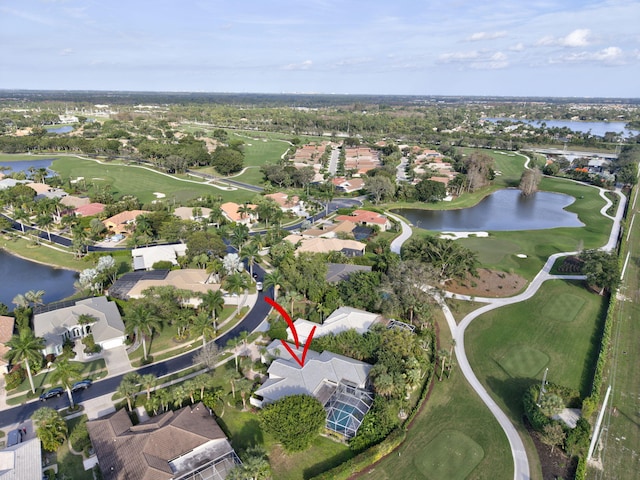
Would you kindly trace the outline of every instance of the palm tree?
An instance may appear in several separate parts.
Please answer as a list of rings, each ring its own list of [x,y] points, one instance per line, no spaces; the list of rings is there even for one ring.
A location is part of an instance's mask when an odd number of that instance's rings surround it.
[[[20,223],[22,232],[24,235],[25,231],[25,220],[29,220],[29,216],[27,213],[24,209],[19,208],[14,210],[13,215],[14,219],[18,222]]]
[[[139,335],[142,339],[144,360],[147,361],[147,355],[145,333],[152,337],[154,331],[160,328],[161,324],[159,319],[152,315],[152,313],[143,303],[137,303],[131,307],[125,316],[126,323],[125,328],[125,332],[129,334],[133,333],[138,341]]]
[[[43,296],[45,295],[45,291],[43,290],[28,290],[24,295],[25,299],[30,302],[32,306],[44,304],[43,303]]]
[[[43,215],[39,215],[36,219],[36,224],[39,228],[43,228],[46,230],[48,237],[48,241],[51,242],[50,226],[53,224],[53,220],[50,215],[42,214]]]
[[[241,344],[241,340],[238,338],[230,338],[227,343],[227,347],[230,347],[234,349],[235,357],[235,363],[236,371],[237,373],[239,369],[238,364],[238,354],[237,347]],[[234,396],[235,398],[235,394],[234,392]]]
[[[246,409],[246,398],[247,394],[251,393],[253,385],[253,381],[243,377],[236,382],[236,387],[240,394],[242,400],[243,406],[243,411],[247,410]]]
[[[192,327],[197,335],[202,335],[202,344],[204,348],[207,342],[207,337],[211,338],[215,337],[216,330],[210,321],[209,314],[203,311],[196,315],[193,320]]]
[[[12,299],[12,303],[16,305],[17,308],[28,308],[29,306],[29,302],[23,294],[18,294]]]
[[[242,224],[236,224],[233,228],[230,234],[230,241],[231,245],[235,247],[241,255],[243,244],[248,240],[249,236],[249,229],[246,225]]]
[[[274,301],[277,301],[278,290],[283,286],[285,280],[283,275],[278,269],[274,269],[274,270],[266,274],[264,278],[264,288],[273,288],[273,297]]]
[[[240,216],[241,219],[247,218],[250,214],[254,212],[254,208],[249,206],[247,203],[244,204],[238,207],[237,211]]]
[[[255,243],[252,242],[244,247],[244,252],[241,258],[246,259],[249,266],[250,272],[251,277],[253,278],[253,266],[255,261],[259,254],[259,249]]]
[[[245,276],[239,273],[234,273],[226,278],[224,282],[224,288],[230,293],[238,295],[237,307],[237,311],[236,316],[239,316],[240,310],[240,296],[244,291],[247,287],[247,282]]]
[[[155,394],[159,400],[163,411],[167,411],[172,395],[170,390],[166,388],[163,388],[155,391]]]
[[[82,371],[80,365],[76,363],[71,363],[67,358],[56,361],[55,364],[55,368],[51,373],[51,379],[53,384],[60,383],[65,389],[69,399],[70,407],[72,410],[75,406],[71,389],[72,384],[81,377]]]
[[[437,354],[438,354],[438,358],[441,364],[441,372],[439,377],[439,381],[442,381],[443,376],[449,353],[448,351],[444,349],[440,349]]]
[[[28,376],[32,393],[35,393],[35,389],[30,366],[31,363],[40,365],[42,358],[42,351],[44,348],[44,339],[40,337],[36,337],[33,333],[31,329],[23,328],[17,335],[13,335],[11,339],[4,344],[11,349],[5,354],[5,358],[10,362],[17,363],[24,361]]]
[[[153,374],[146,374],[141,376],[140,383],[146,391],[147,395],[147,400],[151,399],[151,390],[158,385],[158,381],[157,377]]]
[[[139,384],[141,380],[141,376],[135,372],[130,372],[125,374],[121,382],[116,391],[117,393],[125,398],[127,402],[129,411],[133,410],[132,409],[132,399],[135,399],[135,397],[139,391]]]
[[[299,301],[303,300],[304,297],[299,293],[295,291],[292,291],[287,293],[286,298],[285,297],[286,302],[290,302],[290,308],[289,312],[291,316],[294,316],[295,312],[294,308],[295,302],[299,302]]]
[[[220,290],[209,290],[200,296],[202,301],[200,307],[205,309],[211,312],[211,316],[213,320],[214,329],[217,330],[216,322],[219,316],[222,312],[224,308],[224,296]]]
[[[181,408],[183,404],[184,400],[187,395],[187,391],[183,383],[178,383],[172,387],[171,392],[174,402],[174,406]]]

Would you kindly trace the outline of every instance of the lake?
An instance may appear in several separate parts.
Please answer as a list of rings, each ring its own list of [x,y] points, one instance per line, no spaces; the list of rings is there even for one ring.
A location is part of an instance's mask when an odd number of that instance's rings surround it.
[[[78,274],[74,271],[54,268],[19,258],[0,249],[0,301],[8,306],[11,311],[16,306],[11,303],[16,295],[25,293],[30,290],[45,290],[43,299],[45,303],[55,302],[75,294],[74,284]]]
[[[488,196],[476,205],[466,209],[446,210],[397,209],[391,211],[403,216],[416,226],[424,229],[438,231],[510,231],[547,229],[559,227],[580,227],[584,226],[575,213],[569,212],[563,209],[576,201],[572,196],[550,192],[538,192],[528,197],[523,197],[518,189],[504,189],[499,190]]]
[[[485,120],[495,123],[499,121],[521,122],[535,127],[540,129],[542,121],[546,124],[547,128],[568,128],[576,132],[586,133],[590,131],[594,135],[602,137],[608,132],[613,132],[627,136],[631,136],[638,135],[639,131],[627,129],[625,122],[608,122],[586,121],[562,120],[535,120],[508,118],[492,118],[486,117]]]
[[[35,159],[33,160],[7,161],[0,161],[0,166],[8,167],[12,170],[8,170],[4,173],[19,172],[24,172],[28,174],[28,169],[33,166],[35,169],[44,168],[50,169],[53,159]]]
[[[48,133],[62,134],[71,132],[75,128],[72,126],[60,126],[56,127],[44,127],[47,129]]]

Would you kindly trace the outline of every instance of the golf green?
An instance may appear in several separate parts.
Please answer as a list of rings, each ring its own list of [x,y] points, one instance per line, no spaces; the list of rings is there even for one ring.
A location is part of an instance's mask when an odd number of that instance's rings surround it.
[[[566,294],[555,296],[551,296],[548,301],[544,306],[542,310],[542,315],[547,317],[552,320],[559,321],[570,322],[574,320],[581,310],[585,303],[584,299],[575,295]]]
[[[549,357],[546,353],[526,345],[517,345],[510,348],[504,356],[498,362],[505,371],[513,378],[535,378],[538,373],[549,361]]]
[[[414,457],[414,465],[428,480],[465,480],[484,457],[484,449],[472,439],[458,430],[444,430],[426,446],[423,455]]]

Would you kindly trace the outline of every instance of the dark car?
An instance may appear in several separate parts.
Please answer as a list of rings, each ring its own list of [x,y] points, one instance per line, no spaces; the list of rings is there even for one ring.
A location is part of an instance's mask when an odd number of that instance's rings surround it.
[[[62,395],[64,393],[64,389],[60,387],[56,387],[47,391],[40,395],[40,401],[44,401],[54,397],[58,397]]]
[[[86,379],[81,381],[74,383],[71,389],[72,392],[76,392],[81,390],[85,390],[91,386],[92,385],[92,381],[88,379]]]
[[[8,433],[7,440],[7,445],[5,446],[10,447],[16,445],[22,442],[22,432],[18,429],[14,429]]]

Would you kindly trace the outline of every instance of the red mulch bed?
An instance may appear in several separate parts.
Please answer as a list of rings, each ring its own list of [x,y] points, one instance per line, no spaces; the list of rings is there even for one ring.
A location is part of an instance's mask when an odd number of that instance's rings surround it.
[[[555,480],[561,478],[566,480],[575,478],[575,474],[577,466],[577,460],[573,458],[568,457],[561,449],[557,447],[551,453],[551,447],[543,443],[539,437],[539,433],[534,431],[526,419],[524,419],[529,434],[534,442],[542,468],[543,480]]]
[[[459,294],[483,297],[505,297],[514,295],[518,293],[526,287],[527,280],[520,276],[504,272],[486,269],[478,269],[477,278],[469,275],[462,281],[458,281],[450,280],[445,283],[445,290]]]

